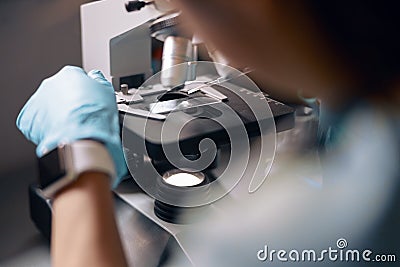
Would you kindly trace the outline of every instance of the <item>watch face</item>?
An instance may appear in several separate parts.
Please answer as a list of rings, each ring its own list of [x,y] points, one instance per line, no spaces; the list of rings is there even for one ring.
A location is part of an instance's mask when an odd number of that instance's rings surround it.
[[[63,159],[60,158],[59,149],[55,149],[50,152],[37,160],[39,160],[39,180],[41,188],[44,188],[51,184],[55,182],[66,175],[66,173],[65,166],[62,165]]]

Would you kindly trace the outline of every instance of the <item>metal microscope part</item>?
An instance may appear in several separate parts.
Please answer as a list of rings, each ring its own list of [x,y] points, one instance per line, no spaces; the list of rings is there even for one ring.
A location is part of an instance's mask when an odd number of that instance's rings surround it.
[[[117,104],[132,104],[139,103],[144,101],[143,97],[155,94],[159,94],[162,93],[167,92],[167,88],[166,90],[162,85],[155,85],[153,86],[144,86],[137,89],[136,88],[128,89],[125,93],[123,92],[116,92],[116,100]]]
[[[189,83],[185,83],[185,84],[184,88],[178,87],[173,88],[173,90],[178,90],[179,88],[179,91],[187,94],[190,95],[199,91],[203,93],[207,96],[221,101],[224,101],[228,99],[228,97],[220,92],[216,90],[207,84],[207,82],[201,81],[196,81]],[[201,85],[196,85],[196,83],[201,83]]]
[[[147,111],[140,109],[132,108],[125,104],[118,104],[118,110],[126,113],[129,114],[141,117],[158,120],[162,120],[161,121],[166,119],[166,116],[161,114],[157,114]]]
[[[141,102],[144,100],[142,96],[139,94],[130,94],[132,93],[125,94],[121,92],[117,92],[116,94],[116,98],[117,104],[132,104]]]
[[[127,1],[129,2],[125,3],[125,7],[128,12],[138,11],[140,10],[147,5],[154,4],[154,2],[152,1],[148,2],[142,1]]]
[[[177,12],[176,13],[168,14],[161,17],[155,20],[150,26],[150,31],[151,37],[155,38],[163,42],[164,42],[167,37],[177,35],[176,28],[177,24],[178,26],[180,22],[180,14],[181,13]]]
[[[197,87],[192,88],[186,91],[189,95],[194,93],[202,89],[203,87],[213,85],[219,85],[225,82],[231,81],[233,80],[241,77],[244,76],[253,71],[252,69],[249,69],[235,76],[231,77],[219,77],[216,79],[209,81],[207,81]],[[190,84],[195,83],[198,81],[193,81],[195,82],[189,83]]]
[[[228,98],[227,96],[221,93],[215,89],[209,86],[205,86],[207,87],[203,87],[199,90],[208,96],[214,98],[218,100],[223,101],[227,100]]]
[[[193,47],[192,42],[188,38],[182,37],[173,36],[169,36],[165,39],[162,58],[162,63],[161,82],[163,86],[171,88],[177,86],[184,84],[188,80],[192,79],[194,70],[191,71],[190,68],[194,68],[196,65],[189,64],[190,61],[197,60],[193,58]]]
[[[139,87],[138,89],[133,88],[129,90],[129,93],[132,94],[138,94],[142,96],[142,97],[151,95],[163,93],[169,91],[160,84],[155,84],[157,85],[151,85]]]
[[[120,90],[124,95],[128,95],[128,92],[129,88],[128,84],[121,84],[120,89]]]
[[[195,98],[189,98],[175,99],[153,103],[152,102],[149,106],[149,110],[153,113],[160,114],[179,111],[182,111],[203,106],[212,106],[210,105],[221,103],[221,101],[214,98],[206,97],[197,97]]]

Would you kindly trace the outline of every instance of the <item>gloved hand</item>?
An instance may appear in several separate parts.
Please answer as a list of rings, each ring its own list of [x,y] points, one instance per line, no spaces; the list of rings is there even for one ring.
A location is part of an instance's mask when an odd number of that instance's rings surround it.
[[[36,154],[40,157],[55,148],[61,143],[67,143],[80,139],[94,139],[103,142],[109,151],[114,161],[118,178],[113,187],[117,184],[126,172],[126,170],[119,132],[118,112],[113,88],[100,71],[92,71],[86,74],[84,70],[78,67],[66,66],[55,75],[43,81],[38,89],[31,97],[22,109],[16,121],[17,126],[25,136],[28,139],[37,145]]]

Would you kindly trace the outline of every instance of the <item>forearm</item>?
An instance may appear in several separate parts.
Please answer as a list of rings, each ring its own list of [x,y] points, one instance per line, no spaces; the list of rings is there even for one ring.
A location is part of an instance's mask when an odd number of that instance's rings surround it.
[[[127,266],[114,217],[112,193],[110,191],[109,178],[104,174],[100,173],[90,172],[81,175],[77,181],[58,194],[54,201],[53,209],[52,250],[52,259],[54,267],[70,266],[94,266],[98,267],[107,266]]]

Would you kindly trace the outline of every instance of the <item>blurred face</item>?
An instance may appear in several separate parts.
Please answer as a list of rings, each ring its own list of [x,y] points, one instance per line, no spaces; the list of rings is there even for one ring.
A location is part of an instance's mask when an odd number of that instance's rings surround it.
[[[306,96],[317,96],[328,99],[333,102],[335,97],[339,92],[340,88],[352,88],[355,82],[354,75],[349,66],[324,39],[323,34],[302,1],[274,1],[256,0],[252,1],[232,0],[228,1],[220,0],[204,0],[200,1],[192,0],[178,0],[177,2],[191,28],[201,35],[206,42],[210,41],[228,58],[236,65],[241,66],[245,65],[257,69],[254,78],[259,82],[279,88],[279,94],[288,97],[296,96],[299,90]]]

